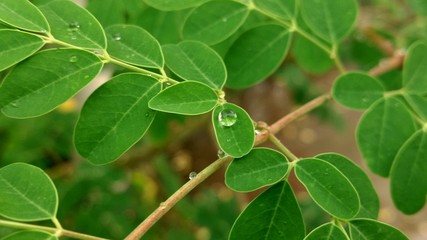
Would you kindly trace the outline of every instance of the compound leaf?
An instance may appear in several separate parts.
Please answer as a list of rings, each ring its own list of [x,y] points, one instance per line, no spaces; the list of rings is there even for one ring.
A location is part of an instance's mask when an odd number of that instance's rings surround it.
[[[358,6],[356,0],[342,0],[336,1],[314,0],[306,0],[300,1],[300,5],[302,16],[307,24],[314,33],[331,43],[337,43],[351,31],[356,21],[358,10]]]
[[[144,67],[162,68],[164,64],[164,61],[160,45],[156,39],[149,33],[145,30],[137,26],[131,25],[114,25],[105,29],[107,36],[108,46],[107,50],[110,55],[115,58],[123,61],[132,64]]]
[[[268,24],[253,28],[245,32],[235,41],[226,54],[224,61],[226,65],[228,73],[228,77],[227,86],[231,88],[244,88],[255,85],[257,83],[263,80],[275,71],[283,61],[289,48],[291,35],[286,29],[278,25],[272,24]]]
[[[191,80],[203,83],[215,89],[221,89],[225,82],[227,77],[227,74],[225,66],[220,56],[216,52],[206,45],[202,43],[194,41],[184,41],[177,44],[170,44],[162,46],[167,66],[177,75],[186,80]]]
[[[370,107],[373,103],[384,96],[385,89],[379,81],[365,73],[351,72],[340,76],[335,82],[333,88],[333,96],[336,101],[342,104],[347,107],[357,109],[366,109]]]
[[[240,158],[234,159],[229,165],[225,174],[225,183],[232,190],[244,192],[252,191],[276,183],[284,178],[288,171],[288,163],[286,157],[278,151],[266,148],[254,148],[246,155]]]
[[[379,240],[377,239],[385,240],[409,240],[409,238],[405,236],[402,232],[395,228],[391,226],[381,222],[375,220],[369,219],[357,219],[349,222],[350,228],[351,240]]]
[[[0,20],[6,23],[15,27],[30,31],[39,32],[49,32],[50,30],[48,23],[46,19],[37,7],[34,6],[30,1],[26,0],[2,0],[0,3]]]
[[[204,84],[198,82],[190,81],[179,83],[167,88],[150,100],[149,105],[150,108],[158,111],[181,114],[188,115],[196,115],[208,112],[212,110],[216,106],[218,102],[218,98],[215,92],[211,88]]]
[[[405,105],[396,97],[388,97],[376,103],[364,113],[359,123],[356,131],[357,143],[361,153],[369,168],[374,172],[382,176],[387,177],[393,162],[398,151],[404,143],[417,129],[412,116]]]
[[[158,81],[151,77],[134,73],[126,73],[115,77],[96,90],[88,99],[81,110],[81,114],[76,126],[74,139],[75,145],[79,153],[90,161],[95,164],[104,164],[113,161],[119,157],[138,141],[141,139],[151,124],[155,116],[155,112],[148,107],[148,101],[160,92],[161,85]]]
[[[336,167],[339,171],[345,175],[354,187],[359,195],[360,201],[360,209],[358,213],[355,217],[358,218],[370,218],[375,219],[378,217],[379,209],[379,201],[378,196],[370,180],[365,172],[353,162],[347,158],[341,155],[334,153],[326,153],[315,156],[315,158],[321,159],[331,164]]]
[[[359,212],[360,206],[360,202],[359,197],[355,189],[349,180],[335,167],[326,161],[314,158],[307,158],[297,162],[295,169],[295,173],[300,182],[304,185],[310,195],[317,204],[328,213],[338,218],[347,219],[351,219]]]
[[[427,172],[427,163],[424,158],[427,154],[427,132],[424,130],[419,130],[404,144],[397,154],[390,174],[391,184],[390,182],[392,198],[397,208],[406,214],[413,214],[417,212],[425,205],[427,190],[427,177],[425,173]]]
[[[103,65],[102,61],[96,56],[88,52],[74,49],[49,49],[38,53],[20,63],[6,76],[0,89],[0,108],[5,115],[17,118],[25,118],[38,116],[46,113],[52,110],[73,96],[98,75]]]
[[[13,233],[3,238],[0,239],[2,240],[57,240],[58,238],[54,235],[51,234],[51,233],[40,231],[26,230],[28,231],[21,231]]]
[[[212,114],[212,120],[217,141],[221,150],[228,155],[235,158],[241,157],[249,153],[253,146],[255,141],[254,126],[252,120],[246,112],[246,111],[236,105],[229,103],[225,103],[215,108]]]
[[[206,3],[194,9],[186,20],[183,29],[183,35],[184,39],[201,41],[209,45],[212,45],[220,42],[231,36],[243,24],[249,13],[249,9],[243,4],[231,1],[215,0]]]
[[[240,215],[235,222],[232,228],[229,236],[229,240],[253,239],[275,240],[279,239],[296,240],[300,240],[304,238],[305,232],[304,222],[302,217],[301,212],[293,192],[290,186],[287,182],[281,181],[262,193],[249,204]]]
[[[13,163],[0,169],[0,215],[1,215],[7,218],[19,221],[31,221],[46,220],[54,218],[56,216],[58,205],[58,197],[56,189],[53,183],[47,175],[40,169],[31,165],[23,163]]]
[[[106,38],[101,24],[85,9],[71,1],[52,1],[39,7],[47,19],[51,28],[51,34],[57,39],[76,46],[78,47],[90,49],[97,49],[101,50],[106,48]]]
[[[339,228],[335,225],[331,223],[327,223],[318,227],[309,233],[304,240],[348,240],[348,239],[345,233]]]
[[[44,41],[39,37],[19,31],[15,30],[9,30],[5,29],[0,31],[0,72],[7,68],[14,65],[19,62],[35,53],[38,50],[44,45]]]

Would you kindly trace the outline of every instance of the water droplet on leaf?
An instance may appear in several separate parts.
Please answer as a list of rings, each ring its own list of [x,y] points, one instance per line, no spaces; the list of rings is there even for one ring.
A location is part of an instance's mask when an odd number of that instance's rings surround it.
[[[197,175],[197,173],[195,172],[191,172],[189,175],[189,179],[191,180],[195,178]]]
[[[222,20],[223,22],[227,22],[227,18],[223,17]]]
[[[77,62],[78,60],[77,56],[73,56],[71,57],[70,57],[69,61],[73,63]]]
[[[237,119],[237,115],[233,110],[229,109],[224,109],[219,113],[218,118],[220,124],[225,127],[230,127],[234,125],[236,123]]]
[[[121,35],[119,33],[115,33],[114,35],[113,33],[113,40],[118,41],[122,40],[121,39]]]
[[[71,31],[75,32],[79,30],[80,28],[80,24],[77,22],[70,22],[68,26],[68,30]]]

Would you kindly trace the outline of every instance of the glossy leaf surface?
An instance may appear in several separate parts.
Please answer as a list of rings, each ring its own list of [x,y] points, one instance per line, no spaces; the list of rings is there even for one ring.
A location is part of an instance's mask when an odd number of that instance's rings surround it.
[[[370,106],[376,101],[384,96],[384,92],[385,90],[381,83],[376,79],[370,76],[365,73],[351,72],[340,76],[335,82],[333,88],[333,96],[335,100],[347,107],[357,109],[366,109]]]
[[[370,180],[365,172],[352,161],[345,157],[341,155],[334,153],[326,153],[315,156],[315,158],[321,159],[331,164],[347,177],[356,190],[359,196],[360,200],[360,209],[355,218],[370,218],[375,219],[378,217],[379,209],[379,201],[378,196]]]
[[[226,39],[238,30],[238,29],[244,22],[249,13],[249,9],[245,5],[231,1],[216,0],[214,1],[210,1],[194,9],[186,20],[182,32],[184,39],[200,41],[210,45],[216,44]]]
[[[56,214],[58,206],[58,198],[55,186],[48,176],[40,169],[31,165],[23,163],[13,163],[0,169],[0,215],[7,218],[20,221],[32,221],[52,219]]]
[[[296,18],[297,10],[296,5],[297,7],[297,1],[295,0],[254,0],[253,2],[257,8],[261,9],[262,10],[289,22],[289,23]]]
[[[408,240],[410,239],[397,229],[389,225],[374,220],[368,219],[358,219],[356,220],[350,221],[350,231],[352,240],[379,240],[377,239],[386,240]]]
[[[0,72],[7,68],[15,64],[32,55],[44,45],[44,41],[39,37],[22,32],[14,30],[0,30]]]
[[[13,233],[3,238],[0,239],[2,240],[55,240],[59,239],[55,236],[47,232],[26,230],[28,231],[21,231]]]
[[[404,144],[397,154],[390,174],[392,198],[397,208],[406,214],[413,214],[422,209],[425,204],[427,192],[427,161],[425,161],[425,157],[427,154],[427,132],[423,130],[419,130]]]
[[[211,88],[204,84],[197,82],[189,81],[179,83],[167,88],[150,100],[149,105],[150,108],[155,110],[172,113],[188,115],[196,115],[208,112],[212,110],[216,106],[218,102],[218,98],[215,92]]]
[[[98,75],[103,65],[102,61],[97,57],[89,52],[72,49],[49,49],[38,53],[26,60],[18,64],[5,78],[0,88],[0,108],[3,113],[8,116],[18,118],[25,118],[38,116],[46,113],[52,110],[76,94],[94,78]]]
[[[255,141],[254,125],[251,119],[245,110],[236,105],[229,103],[225,103],[215,108],[212,114],[212,120],[217,141],[222,151],[227,154],[235,158],[241,157],[249,153],[253,146]]]
[[[30,31],[39,32],[50,32],[49,26],[45,18],[38,8],[33,5],[30,1],[26,0],[2,0],[0,3],[0,20],[15,27]]]
[[[329,163],[323,160],[312,158],[309,158],[298,161],[295,167],[295,173],[300,182],[303,184],[314,201],[323,209],[330,214],[336,217],[346,219],[351,219],[359,212],[360,206],[360,202],[359,197],[355,189],[351,183],[339,170]]]
[[[357,143],[362,155],[368,166],[373,172],[385,177],[389,175],[389,172],[395,157],[398,151],[406,140],[417,130],[413,119],[406,107],[397,97],[390,97],[378,102],[365,112],[360,121],[357,128]]]
[[[220,56],[213,50],[206,45],[202,43],[194,41],[184,41],[174,45],[164,45],[163,50],[167,66],[177,75],[186,80],[191,80],[203,83],[213,88],[220,89],[224,84],[227,77],[225,66]]]
[[[256,27],[249,30],[244,33],[235,41],[226,54],[224,61],[227,67],[228,75],[227,86],[231,88],[244,88],[252,86],[268,77],[269,75],[273,73],[282,62],[287,53],[290,43],[291,34],[284,28],[278,25],[273,24],[269,24]]]
[[[228,167],[225,176],[225,183],[232,190],[244,192],[255,190],[265,186],[271,185],[283,179],[288,171],[288,163],[286,157],[278,151],[266,148],[253,148],[251,152],[241,158],[237,158],[232,161]]]
[[[331,43],[337,43],[351,31],[355,23],[358,12],[358,6],[356,0],[343,0],[335,1],[313,0],[300,1],[301,12],[304,19],[307,24],[314,33]]]
[[[274,185],[254,199],[244,210],[240,215],[234,224],[230,233],[229,240],[254,239],[275,240],[279,239],[296,240],[300,240],[304,238],[305,232],[304,222],[297,202],[293,192],[290,186],[287,182],[282,181]]]
[[[403,74],[403,86],[405,91],[411,93],[423,94],[427,93],[427,68],[425,68],[427,61],[427,57],[425,53],[427,52],[427,42],[421,41],[414,44],[409,48],[407,56],[404,63]]]
[[[79,6],[75,3],[71,1],[53,1],[39,7],[40,9],[47,19],[51,28],[51,34],[57,39],[76,46],[79,47],[91,49],[106,49],[106,38],[102,27],[98,21],[85,9]]]
[[[160,45],[153,36],[145,30],[137,26],[131,25],[114,25],[105,29],[107,36],[108,46],[107,51],[112,57],[128,63],[144,67],[162,68],[164,64],[164,61]]]
[[[153,78],[144,75],[133,73],[127,73],[115,77],[96,90],[88,99],[84,105],[79,119],[76,126],[74,139],[75,145],[79,153],[90,161],[95,164],[104,164],[113,161],[119,157],[138,141],[145,133],[151,124],[155,116],[155,111],[149,109],[148,104],[149,100],[159,93],[161,88],[161,84]]]
[[[174,0],[144,0],[144,2],[151,6],[160,10],[167,11],[171,11],[184,9],[197,6],[203,3],[209,1],[207,0],[178,0],[180,1]]]

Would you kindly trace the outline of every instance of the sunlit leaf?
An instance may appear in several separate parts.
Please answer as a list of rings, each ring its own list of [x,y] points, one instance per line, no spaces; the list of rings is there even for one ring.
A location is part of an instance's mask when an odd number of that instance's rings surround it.
[[[402,232],[395,228],[391,226],[372,219],[358,219],[350,221],[350,231],[352,240],[380,240],[378,239],[385,240],[409,240],[409,238],[405,236]]]
[[[427,55],[425,54],[427,51],[427,42],[421,41],[412,45],[408,51],[407,56],[404,63],[403,72],[403,86],[405,91],[411,93],[423,94],[427,93],[427,68],[425,68],[427,61]]]
[[[178,0],[180,1],[174,0],[144,0],[145,3],[151,6],[160,10],[167,11],[171,11],[184,9],[197,6],[206,2],[210,0]]]
[[[0,239],[2,240],[57,240],[58,238],[54,235],[47,232],[38,231],[32,230],[29,230],[25,231],[21,231],[13,233],[3,238]]]
[[[42,32],[42,33],[50,31],[49,26],[46,19],[40,11],[30,1],[26,0],[0,0],[0,20],[15,27],[30,31],[38,32]]]
[[[335,225],[331,223],[327,223],[318,227],[309,233],[304,240],[348,240],[348,239],[345,233],[339,228]]]

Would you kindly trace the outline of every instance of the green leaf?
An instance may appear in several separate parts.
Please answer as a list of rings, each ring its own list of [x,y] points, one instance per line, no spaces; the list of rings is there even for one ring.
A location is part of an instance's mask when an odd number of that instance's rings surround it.
[[[290,24],[296,17],[297,13],[297,5],[296,0],[253,0],[253,2],[257,8],[258,8],[263,11],[281,18],[282,19],[286,21]]]
[[[15,30],[8,30],[0,30],[0,71],[1,71],[12,66],[35,53],[38,50],[44,45],[44,41],[39,37],[29,34]]]
[[[314,33],[331,43],[336,43],[349,34],[355,24],[358,12],[358,6],[356,0],[343,0],[335,1],[313,0],[300,1],[300,5],[302,16],[307,24]]]
[[[110,25],[125,23],[126,14],[126,10],[125,1],[109,0],[89,0],[86,7],[97,20],[101,23],[103,27],[112,26]]]
[[[357,109],[366,109],[370,107],[373,103],[384,96],[385,89],[379,81],[365,73],[360,72],[352,72],[341,75],[337,78],[334,84],[332,92],[334,99],[341,104],[347,107]]]
[[[71,1],[53,1],[39,7],[47,19],[51,28],[51,34],[57,39],[81,48],[93,49],[97,49],[101,50],[106,48],[106,38],[101,24],[85,9]]]
[[[355,217],[358,218],[370,218],[375,219],[378,217],[379,209],[379,201],[378,196],[370,180],[365,172],[353,162],[347,158],[341,155],[334,153],[326,153],[315,156],[315,158],[321,159],[331,164],[347,177],[356,190],[359,196],[360,202],[360,209],[358,213]]]
[[[205,113],[210,111],[216,106],[218,102],[218,98],[215,92],[211,88],[204,84],[196,82],[190,81],[179,83],[165,89],[152,99],[150,100],[149,105],[150,108],[159,111],[180,114],[189,115],[196,115]]]
[[[19,221],[35,221],[52,219],[56,216],[58,205],[58,197],[56,189],[53,183],[47,175],[40,169],[31,165],[23,163],[13,163],[0,169],[0,215],[7,218]]]
[[[396,97],[388,97],[376,103],[367,110],[361,118],[356,131],[357,143],[361,153],[368,166],[372,171],[381,176],[387,177],[388,175],[394,159],[398,151],[404,143],[417,129],[411,113],[407,109],[405,105]]]
[[[335,225],[331,223],[327,223],[318,227],[309,233],[304,239],[305,240],[348,240],[348,239],[345,233],[339,228]]]
[[[422,15],[426,16],[427,14],[427,2],[424,0],[408,0],[409,4],[414,11],[419,14]]]
[[[81,155],[90,161],[95,164],[104,164],[115,160],[119,157],[138,141],[140,140],[150,126],[155,116],[155,112],[148,107],[148,101],[161,91],[161,85],[158,81],[151,77],[134,73],[126,73],[115,77],[96,90],[88,99],[81,110],[81,114],[76,126],[74,140],[76,148]]]
[[[403,87],[406,92],[410,93],[423,94],[427,93],[427,68],[425,68],[427,61],[427,55],[425,54],[427,51],[427,42],[418,41],[409,48],[407,56],[404,63],[403,72]]]
[[[225,183],[231,190],[245,192],[252,191],[267,186],[272,185],[283,179],[288,171],[288,163],[286,157],[278,151],[266,148],[254,148],[246,155],[241,158],[234,159],[228,167],[225,176]]]
[[[237,158],[241,157],[249,153],[253,146],[255,141],[254,126],[252,120],[245,110],[236,105],[229,103],[225,103],[215,108],[212,114],[212,120],[217,141],[221,150],[232,157]]]
[[[102,61],[97,57],[89,52],[72,49],[49,49],[38,53],[26,60],[20,63],[6,76],[0,89],[0,108],[4,114],[10,117],[21,118],[35,117],[46,113],[52,110],[73,96],[98,75],[103,65]]]
[[[319,206],[331,215],[343,219],[351,219],[359,212],[360,206],[360,202],[359,197],[354,187],[348,179],[335,167],[326,161],[314,158],[307,158],[297,162],[295,169],[295,173],[300,182],[304,185],[310,195]]]
[[[226,39],[236,32],[241,25],[243,24],[249,13],[248,7],[242,4],[233,1],[213,0],[215,1],[210,1],[194,9],[188,17],[185,22],[182,32],[184,39],[201,41],[209,45],[212,45],[220,42]]]
[[[38,8],[33,5],[32,3],[27,0],[2,0],[0,3],[0,20],[6,23],[15,27],[30,31],[37,32],[49,32],[50,30],[49,26],[45,18]]]
[[[55,236],[47,232],[37,231],[32,230],[29,230],[25,231],[21,231],[13,233],[3,238],[0,239],[2,240],[55,240],[59,239]]]
[[[395,228],[391,226],[381,222],[369,219],[358,219],[356,220],[350,221],[350,231],[352,240],[380,240],[378,239],[385,240],[409,240],[409,238],[405,236],[402,232]]]
[[[413,214],[419,211],[425,205],[427,190],[427,163],[424,158],[427,154],[427,130],[419,130],[405,143],[399,151],[396,157],[390,173],[392,198],[397,208],[406,214]]]
[[[142,27],[148,31],[162,44],[166,44],[177,43],[182,40],[181,32],[185,19],[188,14],[188,10],[172,11],[167,12],[158,10],[150,7],[143,10],[139,16],[137,21],[138,25]]]
[[[172,11],[184,9],[194,7],[209,1],[210,0],[178,0],[180,1],[174,0],[144,0],[145,3],[157,9],[164,11]]]
[[[296,63],[302,68],[307,71],[311,73],[320,74],[324,73],[329,70],[334,66],[334,62],[330,58],[329,54],[310,41],[303,37],[299,36],[294,40],[292,51],[295,58]]]
[[[284,239],[289,240],[300,240],[304,238],[305,232],[304,222],[302,217],[301,212],[293,192],[290,186],[287,182],[281,181],[262,193],[249,204],[240,215],[235,222],[230,233],[229,240],[255,239],[272,240]]]
[[[252,86],[268,77],[270,75],[276,70],[283,61],[287,53],[290,44],[291,34],[284,28],[278,25],[272,24],[267,24],[253,28],[247,31],[240,36],[229,49],[225,57],[224,61],[226,65],[228,73],[228,77],[227,86],[231,88],[244,88]]]
[[[411,94],[405,94],[404,96],[406,101],[407,101],[412,108],[423,120],[427,121],[427,98],[419,95]]]
[[[176,74],[180,77],[186,80],[191,80],[203,83],[215,89],[221,89],[226,81],[227,75],[225,66],[220,56],[213,50],[206,45],[202,43],[194,41],[184,41],[174,45],[164,45],[163,50],[167,66]]]
[[[131,25],[114,25],[105,29],[107,35],[108,45],[107,51],[112,57],[128,63],[144,67],[163,68],[164,61],[160,45],[153,36],[145,30],[137,26]]]

